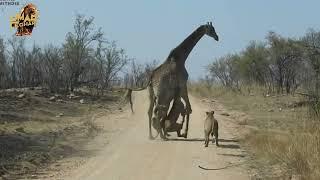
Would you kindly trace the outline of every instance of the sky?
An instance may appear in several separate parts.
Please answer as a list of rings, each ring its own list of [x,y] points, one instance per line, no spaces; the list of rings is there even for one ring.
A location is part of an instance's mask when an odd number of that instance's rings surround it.
[[[241,52],[251,40],[264,40],[267,33],[272,30],[285,37],[301,37],[310,27],[320,31],[319,11],[320,1],[316,0],[303,1],[299,0],[206,0],[197,1],[193,0],[115,0],[89,0],[19,0],[15,0],[20,2],[21,6],[0,6],[0,37],[9,38],[16,32],[9,25],[9,17],[14,15],[21,9],[22,5],[31,2],[38,6],[40,13],[40,18],[37,26],[34,30],[32,36],[27,38],[27,43],[31,44],[35,43],[43,46],[48,44],[61,45],[65,39],[66,33],[72,31],[74,21],[76,14],[82,14],[94,17],[95,28],[101,27],[107,39],[111,41],[116,41],[118,46],[126,50],[127,55],[139,62],[150,62],[155,59],[162,63],[171,50],[181,42],[198,27],[211,20],[220,39],[218,43],[212,38],[205,36],[200,40],[187,59],[186,66],[191,79],[196,79],[205,75],[206,71],[206,66],[217,58],[230,53]]]

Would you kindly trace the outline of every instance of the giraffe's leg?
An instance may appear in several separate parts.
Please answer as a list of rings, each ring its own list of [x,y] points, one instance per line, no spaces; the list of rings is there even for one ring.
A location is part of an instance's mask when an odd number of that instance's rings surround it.
[[[129,100],[130,105],[132,113],[134,113],[133,108],[132,96]]]
[[[177,125],[179,126],[177,129],[177,133],[178,137],[186,137],[185,133],[183,133],[181,134],[182,129],[185,122],[185,112],[183,112],[182,114],[181,112],[182,120],[181,124]]]
[[[189,117],[192,112],[191,105],[189,100],[188,95],[187,85],[185,83],[180,89],[180,95],[182,99],[183,99],[186,105],[184,106],[186,106],[185,111],[185,115],[187,115],[186,126],[186,128],[184,134],[183,134],[185,138],[187,138],[188,130],[189,121]]]
[[[150,110],[148,112],[149,120],[149,139],[155,139],[152,135],[151,124],[152,124],[151,120],[152,121],[152,106],[151,104],[149,108],[150,109],[151,109],[151,110]],[[151,113],[150,115],[150,111],[151,111]]]
[[[187,116],[186,119],[187,117],[186,122],[186,128],[184,134],[184,138],[187,138],[188,134],[189,124],[189,119],[190,115],[189,114],[185,115]]]
[[[191,114],[192,112],[191,105],[189,100],[188,95],[187,85],[185,84],[184,83],[183,87],[180,88],[180,95],[186,104],[186,114]]]
[[[149,124],[149,139],[154,139],[154,136],[153,138],[151,130],[152,118],[153,109],[154,105],[153,102],[150,102],[149,109],[148,110]]]
[[[133,109],[132,94],[132,89],[128,88],[126,93],[126,97],[125,97],[127,102],[128,100],[130,104],[130,106],[132,113],[134,113]]]
[[[181,130],[183,126],[183,122],[182,124],[176,124],[177,128],[176,127],[177,136],[180,137],[185,137],[185,136],[181,134]]]
[[[152,135],[151,126],[152,122],[152,118],[154,106],[155,101],[154,94],[152,88],[153,87],[148,87],[149,93],[149,100],[150,102],[148,111],[149,123],[149,139],[151,139],[151,140],[155,139]]]

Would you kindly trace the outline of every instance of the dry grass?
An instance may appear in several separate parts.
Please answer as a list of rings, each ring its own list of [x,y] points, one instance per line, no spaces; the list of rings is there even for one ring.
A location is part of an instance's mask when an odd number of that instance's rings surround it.
[[[284,135],[285,134],[275,134],[274,132],[262,131],[253,132],[245,138],[245,143],[250,146],[250,149],[254,152],[256,157],[261,158],[260,160],[267,161],[269,165],[280,165],[277,167],[281,167],[282,174],[295,175],[300,175],[301,179],[315,180],[320,178],[320,132],[316,131],[312,133],[305,133],[298,131],[296,133]]]
[[[83,156],[91,153],[82,148],[83,146],[99,132],[100,128],[95,121],[96,116],[100,114],[99,112],[107,113],[108,109],[112,108],[119,98],[120,94],[110,93],[104,96],[97,97],[86,93],[77,92],[76,95],[80,97],[76,99],[69,99],[66,94],[60,94],[58,98],[63,101],[50,101],[49,98],[55,95],[43,90],[37,91],[33,90],[25,92],[26,96],[23,98],[17,98],[22,92],[0,92],[0,130],[0,178],[9,179],[15,179],[24,178],[28,179],[36,177],[38,171],[42,168],[63,158],[74,156]],[[78,99],[85,99],[85,104],[80,103]]]
[[[306,121],[308,121],[309,115],[307,107],[303,106],[299,107],[292,107],[292,105],[296,103],[304,100],[302,96],[282,95],[271,95],[265,96],[263,91],[258,88],[251,90],[251,94],[245,93],[241,93],[237,91],[233,91],[222,87],[207,87],[203,85],[199,84],[189,86],[189,90],[192,94],[203,97],[216,99],[226,106],[230,112],[233,110],[244,112],[249,115],[249,118],[240,123],[246,124],[264,129],[273,129],[284,130],[288,131],[292,128],[289,128],[292,124],[295,128],[298,124],[298,126],[302,127],[306,126]]]
[[[256,167],[261,174],[264,174],[262,178],[266,179],[271,177],[274,179],[286,176],[296,176],[300,179],[307,179],[313,180],[320,179],[320,129],[319,131],[320,122],[311,118],[307,107],[303,106],[297,107],[293,106],[299,102],[304,101],[303,97],[288,95],[267,95],[261,89],[257,88],[250,92],[250,94],[232,91],[219,87],[208,87],[199,84],[189,86],[192,93],[199,96],[213,98],[218,100],[230,110],[235,110],[245,112],[250,117],[239,122],[238,124],[254,126],[258,130],[254,130],[243,139],[243,143],[253,154],[254,160],[256,164],[260,164],[260,167]],[[269,172],[272,168],[274,172]],[[280,170],[280,172],[275,172]]]

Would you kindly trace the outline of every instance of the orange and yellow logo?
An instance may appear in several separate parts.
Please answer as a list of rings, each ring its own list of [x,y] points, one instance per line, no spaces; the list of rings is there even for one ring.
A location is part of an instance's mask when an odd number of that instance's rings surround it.
[[[14,16],[10,17],[10,24],[11,28],[13,28],[17,29],[16,34],[16,36],[20,36],[31,35],[34,27],[36,26],[39,16],[39,12],[36,6],[35,5],[30,3],[23,7],[20,13],[17,13],[16,16]]]

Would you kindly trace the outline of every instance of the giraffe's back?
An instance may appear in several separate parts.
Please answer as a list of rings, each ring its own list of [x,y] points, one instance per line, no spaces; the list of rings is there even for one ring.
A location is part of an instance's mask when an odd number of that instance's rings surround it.
[[[160,97],[158,99],[158,103],[163,104],[171,103],[170,102],[174,97],[178,85],[178,81],[176,67],[176,63],[174,62],[166,62],[162,64],[159,67],[154,70],[151,76],[151,84],[156,97]]]

